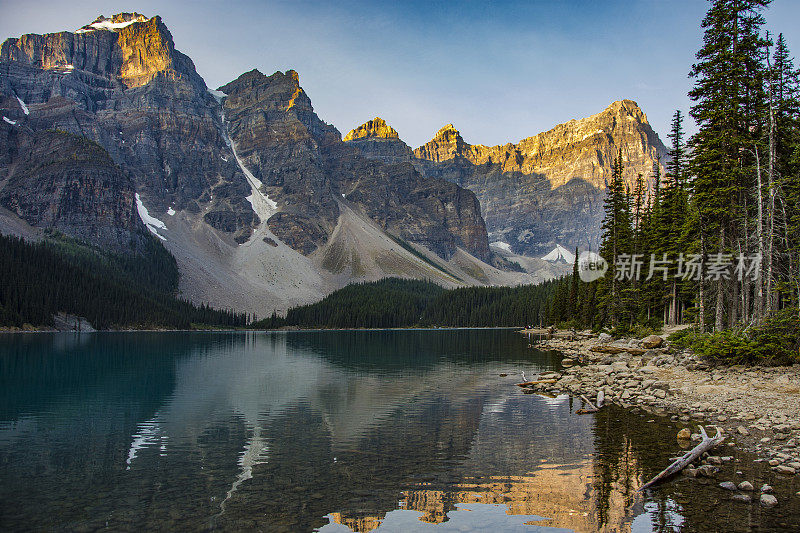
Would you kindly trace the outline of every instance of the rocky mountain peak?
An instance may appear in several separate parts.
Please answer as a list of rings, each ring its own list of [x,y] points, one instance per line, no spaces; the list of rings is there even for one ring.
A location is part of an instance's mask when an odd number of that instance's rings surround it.
[[[291,109],[297,112],[313,112],[311,101],[299,84],[299,74],[292,69],[285,72],[278,71],[268,77],[256,69],[254,69],[243,74],[228,84],[222,86],[218,89],[229,96],[230,107],[238,107],[242,104],[236,101],[237,98],[246,98],[251,104],[258,102],[260,107],[265,110],[274,110],[287,111]]]
[[[336,129],[320,120],[314,112],[311,100],[299,84],[299,76],[294,70],[278,71],[268,77],[255,69],[243,74],[226,85],[221,86],[219,90],[227,95],[224,101],[224,111],[230,137],[234,140],[239,155],[259,180],[266,177],[262,175],[261,160],[264,152],[289,144],[299,143],[298,151],[315,150],[317,146],[341,141],[341,135]],[[264,172],[271,171],[265,167]]]
[[[410,162],[414,159],[412,149],[400,139],[398,133],[380,117],[375,118],[354,129],[343,138],[344,142],[354,146],[365,156],[389,164],[405,162]]]
[[[439,136],[453,134],[460,135],[460,134],[457,129],[456,129],[452,123],[450,123],[445,125],[437,132],[436,136]]]
[[[613,102],[606,108],[605,113],[624,114],[641,118],[645,123],[647,120],[646,116],[635,100],[624,99]]]
[[[174,80],[182,80],[192,85],[199,92],[205,92],[205,83],[197,73],[191,60],[176,50],[171,34],[159,16],[147,17],[139,13],[120,13],[109,18],[101,15],[93,22],[79,29],[75,33],[65,32],[46,34],[27,34],[20,37],[7,39],[0,50],[0,61],[16,63],[17,65],[50,71],[62,75],[70,75],[83,72],[121,82],[124,88],[141,87],[159,76]]]
[[[229,95],[233,95],[235,91],[239,91],[256,85],[257,84],[263,82],[261,81],[268,77],[255,68],[242,74],[234,80],[222,86],[218,87],[218,90],[224,92]]]
[[[398,132],[391,127],[381,117],[377,117],[368,121],[349,132],[343,139],[346,142],[357,139],[370,138],[399,139]]]
[[[441,141],[448,143],[453,143],[466,144],[463,139],[459,131],[451,124],[447,124],[439,129],[435,135],[433,139]]]
[[[301,89],[299,81],[299,74],[294,70],[290,69],[284,72],[277,71],[272,75],[267,78],[271,84],[291,87],[293,89]]]
[[[459,156],[464,156],[466,151],[471,147],[464,140],[458,130],[451,124],[447,124],[438,131],[431,141],[416,149],[414,153],[417,158],[437,162],[449,160]]]

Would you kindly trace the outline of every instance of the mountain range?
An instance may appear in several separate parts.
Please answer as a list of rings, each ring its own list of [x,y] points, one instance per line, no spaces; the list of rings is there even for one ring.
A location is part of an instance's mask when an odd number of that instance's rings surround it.
[[[413,150],[401,140],[394,129],[377,117],[351,131],[343,140],[359,147],[365,156],[385,162],[410,161],[422,175],[447,180],[473,191],[479,199],[491,241],[503,249],[519,254],[537,256],[562,245],[568,248],[598,249],[605,188],[611,177],[612,162],[621,149],[625,166],[625,179],[632,189],[639,173],[653,186],[656,165],[663,174],[668,151],[649,124],[643,111],[631,99],[614,102],[600,113],[578,120],[571,120],[540,134],[500,146],[474,145],[467,143],[452,123],[442,127],[428,143]]]
[[[178,260],[181,295],[195,302],[263,314],[316,300],[347,283],[393,276],[430,279],[445,286],[534,283],[558,275],[568,267],[537,258],[541,253],[561,244],[569,249],[597,245],[605,184],[613,157],[621,147],[627,160],[627,178],[650,171],[666,151],[635,102],[621,100],[595,116],[572,121],[518,143],[492,147],[468,144],[452,126],[443,127],[428,144],[413,150],[379,117],[343,136],[316,113],[294,70],[265,75],[255,69],[214,90],[208,88],[190,58],[176,49],[171,34],[160,17],[125,12],[109,18],[101,16],[77,31],[7,38],[0,51],[0,232],[36,239],[55,231],[118,254],[136,254],[155,238]]]

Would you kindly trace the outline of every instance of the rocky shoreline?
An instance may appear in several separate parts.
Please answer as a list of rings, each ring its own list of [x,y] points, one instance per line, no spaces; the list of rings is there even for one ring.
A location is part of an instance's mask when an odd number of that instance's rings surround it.
[[[625,408],[637,407],[685,424],[688,431],[682,431],[682,435],[698,441],[697,425],[720,426],[726,435],[726,444],[754,453],[760,461],[768,461],[772,470],[781,475],[794,476],[800,474],[800,364],[789,367],[714,367],[690,352],[670,346],[662,337],[652,336],[642,339],[613,339],[605,333],[598,337],[585,334],[557,332],[548,339],[531,344],[538,349],[556,350],[564,354],[562,371],[542,373],[520,387],[526,393],[584,395],[593,402],[601,389],[604,393],[606,403],[612,402]],[[711,474],[713,469],[687,469],[687,475]],[[707,457],[703,462],[712,466],[719,457]],[[537,330],[522,330],[526,334],[542,334]]]

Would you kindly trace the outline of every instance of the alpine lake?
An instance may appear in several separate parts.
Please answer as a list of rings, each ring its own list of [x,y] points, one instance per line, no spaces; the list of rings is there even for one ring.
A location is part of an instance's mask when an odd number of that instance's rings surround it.
[[[497,329],[387,330],[389,331],[48,333],[0,335],[0,531],[188,531],[209,530],[300,532],[632,531],[800,531],[797,480],[780,477],[749,454],[727,445],[721,455],[733,456],[714,480],[678,476],[641,493],[637,489],[684,452],[675,437],[681,426],[667,416],[610,405],[593,414],[577,415],[582,401],[566,395],[551,397],[525,393],[515,384],[542,371],[560,369],[560,353],[540,351],[517,331]],[[738,502],[716,484],[724,480],[772,484],[780,504],[770,509],[759,506],[757,491],[752,503]]]

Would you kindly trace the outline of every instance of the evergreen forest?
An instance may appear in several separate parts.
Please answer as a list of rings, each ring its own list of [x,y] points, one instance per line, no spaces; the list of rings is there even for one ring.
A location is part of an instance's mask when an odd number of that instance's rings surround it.
[[[199,326],[237,327],[247,325],[247,314],[213,309],[205,305],[197,306],[176,297],[179,276],[175,258],[153,237],[148,237],[145,251],[140,254],[114,255],[86,245],[60,235],[51,235],[47,239],[33,244],[12,236],[0,236],[0,319],[0,326],[16,328],[52,326],[54,314],[65,313],[86,318],[95,329],[124,328],[165,328],[188,329]]]

